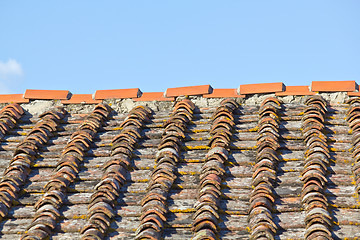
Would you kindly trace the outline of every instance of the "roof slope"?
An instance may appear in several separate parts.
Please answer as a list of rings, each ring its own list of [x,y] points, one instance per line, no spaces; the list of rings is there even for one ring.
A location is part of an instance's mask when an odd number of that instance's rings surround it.
[[[0,230],[2,239],[46,239],[89,239],[93,237],[108,239],[139,239],[146,238],[161,239],[202,239],[206,236],[213,239],[256,239],[262,237],[280,239],[312,239],[318,237],[340,239],[355,239],[360,229],[360,213],[358,192],[360,188],[359,137],[360,99],[339,98],[339,92],[287,98],[270,93],[251,97],[223,99],[196,97],[176,97],[176,102],[143,102],[106,100],[99,104],[65,105],[55,101],[32,101],[28,103],[6,105],[0,113],[1,149],[0,169],[3,173],[0,184]]]

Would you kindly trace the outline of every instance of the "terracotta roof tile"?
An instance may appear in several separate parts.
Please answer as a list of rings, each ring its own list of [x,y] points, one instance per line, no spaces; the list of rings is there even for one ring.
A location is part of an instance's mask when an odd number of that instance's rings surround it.
[[[360,92],[348,92],[348,96],[360,96]]]
[[[28,103],[29,101],[29,99],[25,99],[23,94],[1,94],[0,97],[0,103]]]
[[[25,91],[24,98],[29,99],[37,99],[52,100],[50,99],[59,100],[65,100],[69,98],[70,92],[67,90],[40,90],[28,89]]]
[[[245,97],[245,95],[240,95],[237,93],[237,89],[213,89],[212,93],[208,94],[204,94],[203,97],[208,98],[235,98],[233,97],[240,98]]]
[[[134,98],[138,98],[141,94],[141,92],[139,88],[132,88],[130,89],[123,89],[105,90],[98,90],[96,91],[94,99],[96,100],[111,99],[115,98],[115,99]]]
[[[284,92],[276,92],[276,96],[280,96],[297,95],[314,95],[317,93],[309,91],[309,86],[286,86],[286,88]]]
[[[173,101],[176,99],[173,97],[164,97],[164,93],[162,92],[146,92],[142,93],[141,97],[137,98],[133,98],[134,101]]]
[[[101,100],[94,100],[92,96],[92,94],[72,94],[71,98],[68,100],[62,100],[61,103],[66,104],[79,104],[83,103],[90,104],[96,104],[101,103]]]
[[[202,97],[178,98],[174,107],[172,103],[140,102],[124,105],[122,101],[112,102],[111,109],[105,105],[77,107],[67,106],[69,114],[59,108],[51,109],[49,105],[30,100],[31,104],[10,104],[0,111],[1,164],[0,171],[4,173],[0,183],[0,235],[7,239],[46,237],[68,240],[89,237],[132,239],[146,237],[179,239],[204,238],[237,239],[262,238],[297,239],[301,236],[343,239],[352,238],[358,235],[359,216],[360,170],[360,98],[352,97],[348,102],[348,96],[324,93],[291,99],[270,97],[261,94],[244,98],[210,99],[204,97],[221,93],[216,89]],[[304,92],[309,92],[306,86],[286,87],[285,94]],[[335,101],[328,95],[337,95]],[[350,96],[360,93],[349,91]],[[91,100],[91,95],[87,94],[86,98]],[[162,93],[154,93],[163,98]],[[152,96],[146,93],[142,97]],[[39,115],[38,111],[47,113]]]
[[[175,97],[185,95],[197,95],[210,94],[212,91],[212,87],[209,85],[199,85],[197,86],[180,87],[174,88],[168,88],[166,91],[166,97]]]
[[[280,92],[284,91],[285,87],[283,83],[282,82],[279,82],[275,83],[266,83],[254,84],[250,84],[240,85],[240,94],[248,94],[267,93],[271,93]]]
[[[347,92],[354,91],[358,90],[358,86],[356,82],[352,80],[350,81],[313,81],[311,84],[311,91],[316,92],[332,92],[345,91]]]

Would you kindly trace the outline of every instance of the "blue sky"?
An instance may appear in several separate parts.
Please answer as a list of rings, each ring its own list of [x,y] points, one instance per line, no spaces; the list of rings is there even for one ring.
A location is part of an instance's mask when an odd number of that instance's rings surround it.
[[[157,1],[0,1],[0,93],[22,93],[27,89],[60,89],[69,90],[73,93],[93,93],[99,89],[115,89],[139,87],[143,92],[164,91],[170,87],[210,84],[215,88],[236,88],[241,84],[283,81],[286,85],[307,85],[316,80],[356,80],[360,84],[360,1],[338,1],[332,0],[320,1],[270,1],[266,0],[248,1]]]

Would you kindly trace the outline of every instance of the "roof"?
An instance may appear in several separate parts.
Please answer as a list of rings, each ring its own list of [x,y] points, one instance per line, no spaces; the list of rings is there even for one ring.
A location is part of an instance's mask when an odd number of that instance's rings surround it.
[[[241,85],[239,89],[214,89],[209,85],[168,89],[163,93],[143,93],[138,89],[97,91],[94,95],[72,95],[69,91],[49,90],[27,90],[24,95],[0,95],[3,101],[0,116],[1,159],[0,204],[0,232],[2,239],[124,239],[272,239],[330,239],[355,239],[360,229],[360,209],[359,200],[360,182],[359,137],[360,101],[356,81],[338,82],[313,82],[310,87],[287,87],[282,83]]]
[[[64,104],[77,104],[84,103],[95,104],[107,99],[132,99],[135,101],[174,101],[174,98],[185,95],[190,96],[201,96],[205,98],[244,98],[255,94],[274,93],[278,96],[303,96],[312,95],[323,92],[345,92],[350,96],[360,96],[358,85],[353,79],[348,81],[314,81],[308,86],[285,86],[283,82],[269,83],[247,84],[241,85],[236,88],[214,89],[209,85],[204,85],[183,87],[169,88],[164,92],[142,92],[139,88],[123,89],[98,90],[93,94],[73,94],[67,90],[43,90],[27,89],[24,94],[0,94],[0,103],[27,103],[31,100],[60,100]]]

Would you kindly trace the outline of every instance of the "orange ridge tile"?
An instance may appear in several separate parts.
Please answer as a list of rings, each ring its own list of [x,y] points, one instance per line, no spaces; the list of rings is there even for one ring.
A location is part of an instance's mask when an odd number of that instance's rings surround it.
[[[213,89],[212,93],[208,94],[204,94],[203,97],[206,98],[228,98],[226,97],[233,98],[242,98],[246,96],[244,95],[240,95],[237,93],[237,89]]]
[[[95,93],[95,95],[94,99],[97,100],[110,99],[117,98],[115,99],[134,98],[138,98],[141,94],[141,90],[140,92],[139,88],[132,88],[130,89],[123,89],[105,90],[97,90]]]
[[[0,103],[27,103],[31,100],[23,98],[24,94],[1,94],[0,97]]]
[[[348,92],[348,96],[355,96],[359,97],[360,96],[360,92]]]
[[[164,97],[164,93],[162,92],[146,92],[142,93],[141,97],[137,98],[133,98],[134,101],[173,101],[176,99],[173,97]]]
[[[51,99],[65,100],[69,98],[70,92],[67,90],[40,90],[28,89],[25,91],[24,98],[29,99],[40,99],[53,100]]]
[[[168,88],[165,93],[165,96],[168,97],[174,97],[186,95],[199,95],[208,94],[212,92],[212,87],[209,85],[200,85],[196,86],[179,87],[175,88]]]
[[[311,86],[311,91],[316,92],[339,92],[344,91],[349,92],[358,90],[358,86],[356,82],[353,80],[349,80],[351,81],[312,81]]]
[[[268,83],[252,84],[248,84],[240,85],[240,94],[249,94],[268,93],[280,92],[284,91],[285,87],[283,83],[281,82],[277,82],[275,83]]]
[[[103,102],[100,100],[94,100],[92,96],[92,94],[73,94],[69,100],[61,100],[61,103],[66,104],[82,104],[80,103],[87,104],[97,104]]]
[[[317,93],[310,91],[308,86],[286,86],[284,92],[275,92],[276,96],[280,96],[297,95],[314,95]]]

